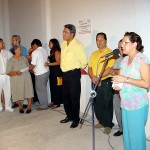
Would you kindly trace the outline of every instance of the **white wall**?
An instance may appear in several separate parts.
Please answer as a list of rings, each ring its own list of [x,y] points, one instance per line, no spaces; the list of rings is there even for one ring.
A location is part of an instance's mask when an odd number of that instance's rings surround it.
[[[32,40],[36,38],[41,39],[42,42],[45,42],[46,39],[45,28],[43,25],[45,24],[45,17],[43,14],[43,9],[45,10],[43,4],[46,1],[38,0],[9,0],[9,4],[10,24],[10,35],[17,34],[21,36],[22,41],[21,43],[28,48],[30,48],[30,43],[31,45]]]
[[[150,44],[149,40],[150,38],[150,0],[125,0],[127,1],[119,0],[78,0],[74,1],[68,0],[63,1],[61,0],[0,0],[0,21],[0,37],[3,37],[6,41],[5,40],[6,45],[10,45],[10,37],[14,34],[19,34],[22,39],[22,44],[29,48],[31,43],[32,39],[37,38],[41,39],[46,49],[50,38],[57,38],[61,43],[62,39],[62,33],[64,25],[68,23],[71,23],[78,27],[78,20],[85,19],[91,19],[91,29],[92,33],[86,34],[78,34],[78,28],[76,37],[84,44],[88,58],[92,52],[92,51],[96,49],[95,37],[98,32],[106,32],[108,39],[108,45],[111,49],[115,49],[119,40],[121,39],[126,31],[133,31],[138,33],[142,37],[145,48],[144,52],[150,59],[150,50],[149,52]],[[82,88],[85,92],[82,96],[82,100],[85,100],[84,105],[88,101],[90,89],[90,81],[88,76],[84,78]]]
[[[150,16],[149,18],[150,12],[150,0],[144,0],[143,1],[137,0],[125,0],[127,1],[119,0],[82,0],[78,0],[74,1],[66,0],[62,2],[61,0],[51,0],[51,25],[52,37],[57,37],[61,42],[62,38],[62,33],[64,25],[68,23],[72,23],[78,27],[78,21],[82,19],[91,19],[92,29],[92,34],[78,34],[78,29],[76,37],[82,42],[83,42],[85,47],[88,58],[92,52],[96,47],[95,37],[98,32],[105,32],[108,37],[108,45],[111,49],[115,49],[119,40],[121,39],[126,31],[132,31],[136,32],[141,36],[143,40],[143,44],[145,45],[145,49],[144,53],[150,58],[150,53],[149,49],[150,45],[149,43],[150,35]],[[87,78],[86,91],[87,99],[88,99],[90,88],[90,82]]]
[[[150,39],[149,41],[150,37],[150,16],[149,18],[150,12],[150,0],[146,0],[140,1],[142,0],[136,0],[135,6],[136,12],[135,20],[137,21],[135,21],[136,27],[136,32],[142,37],[144,48],[145,46],[144,51],[144,52],[147,56],[148,57],[150,58],[150,49],[149,51],[150,45],[150,41],[149,43]]]
[[[9,39],[10,35],[10,31],[9,28],[10,30],[9,26],[10,28],[9,23],[9,13],[8,4],[8,0],[0,0],[0,5],[1,3],[0,8],[0,21],[1,19],[0,24],[0,38],[3,38],[4,42],[5,40],[5,45],[6,49],[9,49],[10,45],[10,37]]]
[[[3,11],[2,6],[4,5],[0,5],[0,21],[1,19],[0,24],[0,38],[3,38],[4,37],[3,28]],[[2,4],[2,0],[0,0],[0,4]]]
[[[150,28],[149,30],[150,22],[150,16],[149,18],[150,10],[150,0],[125,0],[127,1],[119,0],[78,0],[74,1],[68,0],[63,1],[61,0],[0,0],[0,18],[3,21],[0,21],[0,33],[1,37],[9,36],[9,38],[14,34],[19,34],[22,38],[22,44],[29,48],[31,42],[33,38],[39,38],[46,45],[51,37],[57,38],[62,42],[62,34],[63,26],[68,23],[72,23],[78,27],[78,21],[82,19],[91,19],[92,29],[92,33],[80,35],[77,33],[76,37],[85,45],[86,51],[89,58],[92,51],[96,49],[95,36],[98,32],[105,32],[108,37],[108,46],[113,49],[116,48],[117,42],[122,38],[125,31],[134,31],[141,35],[143,42],[145,46],[145,53],[150,57],[149,46],[149,42]]]
[[[83,0],[78,0],[74,1],[66,0],[62,2],[62,0],[51,0],[51,18],[52,36],[57,38],[61,40],[62,38],[62,34],[63,26],[68,23],[72,23],[78,27],[78,21],[82,19],[91,19],[92,25],[92,32],[91,34],[79,35],[78,32],[76,37],[84,43],[87,52],[89,56],[94,49],[96,48],[95,39],[95,35],[99,32],[104,32],[107,34],[108,38],[108,46],[113,49],[117,47],[117,42],[121,39],[126,31],[132,31],[136,32],[141,35],[142,38],[144,42],[144,45],[146,45],[148,50],[148,36],[150,32],[149,25],[150,27],[150,1],[148,0],[142,0],[144,1],[136,0],[125,0],[127,1],[119,0]],[[150,57],[150,53],[147,49],[147,51]]]
[[[92,26],[92,34],[78,34],[78,29],[76,37],[84,44],[88,58],[91,55],[92,51],[96,49],[95,35],[99,32],[106,32],[108,39],[108,45],[111,49],[115,49],[119,40],[123,37],[124,33],[127,31],[131,32],[132,31],[138,33],[142,37],[144,46],[145,46],[144,52],[150,59],[150,50],[149,52],[150,44],[149,40],[150,38],[150,0],[125,0],[127,1],[119,0],[78,0],[74,1],[68,0],[63,1],[61,0],[51,0],[51,25],[52,37],[58,38],[61,42],[62,38],[62,33],[64,25],[68,23],[74,24],[78,28],[78,21],[82,19],[90,19]],[[83,111],[89,99],[90,85],[91,84],[88,75],[87,77],[83,76],[82,79],[82,90],[81,103],[82,103],[81,107],[82,111]],[[146,127],[147,135],[150,139],[150,130],[149,126],[150,122],[150,116]]]

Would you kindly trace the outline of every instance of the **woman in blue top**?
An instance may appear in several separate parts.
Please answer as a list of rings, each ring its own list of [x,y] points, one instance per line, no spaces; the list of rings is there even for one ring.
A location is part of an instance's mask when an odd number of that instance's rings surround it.
[[[150,63],[147,57],[141,53],[144,47],[142,45],[142,40],[140,36],[133,32],[126,32],[123,38],[122,43],[123,53],[127,55],[123,60],[121,63],[120,74],[121,75],[115,76],[113,78],[113,82],[118,82],[123,84],[122,88],[116,85],[113,88],[116,90],[120,90],[121,101],[122,115],[123,130],[124,148],[126,150],[146,150],[146,143],[145,128],[145,124],[147,120],[148,114],[148,107],[149,103],[148,94],[148,90],[150,86]]]

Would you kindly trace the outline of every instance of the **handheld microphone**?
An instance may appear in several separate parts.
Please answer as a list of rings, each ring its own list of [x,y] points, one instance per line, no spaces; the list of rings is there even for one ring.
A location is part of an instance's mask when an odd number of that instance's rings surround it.
[[[118,55],[120,53],[119,49],[114,49],[113,51],[105,55],[100,57],[101,58],[108,57],[112,55]]]

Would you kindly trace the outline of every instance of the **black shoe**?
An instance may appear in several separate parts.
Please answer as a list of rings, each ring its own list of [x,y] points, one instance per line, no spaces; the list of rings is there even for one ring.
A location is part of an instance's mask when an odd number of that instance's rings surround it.
[[[66,118],[60,121],[60,123],[66,123],[73,120],[69,119],[71,118],[66,117]]]
[[[79,124],[79,122],[74,122],[74,120],[70,127],[71,128],[76,128]]]
[[[18,107],[18,104],[15,102],[14,101],[12,108],[14,108]]]
[[[24,113],[24,110],[22,109],[19,110],[20,113]]]
[[[27,114],[31,113],[31,109],[27,109],[26,111],[26,115]]]
[[[124,132],[118,131],[112,135],[117,136],[121,136],[123,133]]]

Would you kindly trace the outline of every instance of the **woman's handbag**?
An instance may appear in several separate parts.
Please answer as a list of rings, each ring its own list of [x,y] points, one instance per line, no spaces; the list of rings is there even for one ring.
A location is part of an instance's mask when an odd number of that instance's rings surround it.
[[[62,84],[62,77],[57,77],[57,86],[61,86]]]

